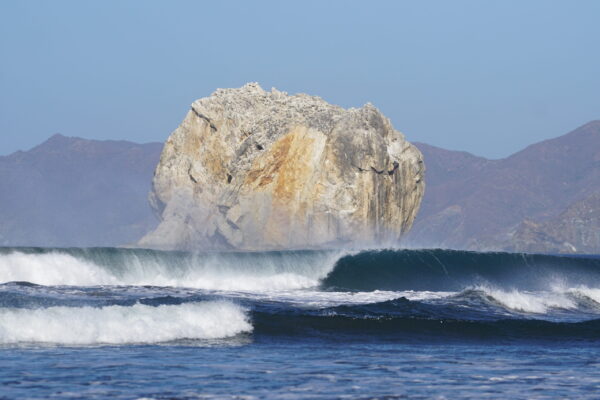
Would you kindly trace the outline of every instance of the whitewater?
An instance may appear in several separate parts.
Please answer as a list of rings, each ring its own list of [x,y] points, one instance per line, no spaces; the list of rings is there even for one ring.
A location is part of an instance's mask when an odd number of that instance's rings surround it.
[[[112,344],[117,343],[155,343],[178,340],[226,338],[253,331],[250,313],[275,318],[292,310],[305,316],[335,319],[349,315],[361,319],[398,320],[420,316],[427,310],[425,320],[442,319],[440,313],[462,322],[531,319],[555,322],[582,322],[595,319],[600,313],[600,286],[589,284],[599,280],[598,260],[537,256],[440,251],[395,250],[347,251],[308,251],[253,253],[189,253],[118,249],[7,249],[0,256],[0,343]],[[504,257],[502,267],[489,269],[489,262]],[[357,310],[366,306],[381,309],[357,315]],[[407,302],[408,306],[392,306],[393,302]],[[147,305],[154,298],[166,300]],[[487,268],[476,266],[487,260]],[[346,313],[339,310],[344,305]]]
[[[526,380],[520,355],[523,350],[542,360],[529,366],[543,382],[542,399],[558,394],[591,399],[599,384],[590,382],[588,389],[576,391],[561,386],[552,353],[558,349],[577,360],[594,359],[600,344],[600,256],[575,257],[438,250],[401,250],[397,249],[200,253],[108,248],[66,249],[30,248],[0,248],[0,362],[10,366],[28,361],[44,378],[39,392],[9,368],[0,373],[0,381],[8,382],[8,399],[37,393],[39,397],[82,383],[83,375],[64,374],[51,362],[71,356],[78,368],[93,369],[101,359],[109,363],[104,375],[100,374],[92,387],[84,387],[72,398],[230,398],[227,388],[233,386],[250,397],[303,398],[302,389],[324,394],[321,398],[394,396],[411,393],[437,393],[426,381],[439,378],[443,363],[460,363],[465,374],[448,389],[458,398],[470,398],[476,385],[509,385],[515,398],[522,389],[536,380]],[[226,364],[241,381],[215,377]],[[198,388],[192,382],[200,376],[223,385]],[[492,360],[505,358],[507,373],[498,375],[499,367]],[[267,387],[253,385],[263,374],[270,376]],[[391,376],[404,376],[404,386],[392,385]],[[291,381],[286,371],[293,370],[305,380]],[[120,390],[101,376],[122,381]],[[292,383],[300,390],[295,394],[285,390]],[[163,371],[157,360],[172,363]],[[369,376],[355,369],[374,368]],[[480,364],[482,354],[490,356],[488,363]],[[331,384],[341,379],[356,385]],[[417,380],[411,372],[421,364]],[[175,393],[164,389],[176,385]],[[445,375],[445,383],[455,379]]]

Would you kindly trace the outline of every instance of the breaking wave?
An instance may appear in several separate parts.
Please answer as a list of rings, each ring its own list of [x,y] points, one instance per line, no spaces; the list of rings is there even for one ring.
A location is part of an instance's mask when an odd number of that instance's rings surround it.
[[[561,309],[565,310],[577,308],[577,302],[568,292],[554,291],[546,291],[536,292],[520,291],[515,289],[511,290],[505,290],[486,287],[478,287],[474,290],[479,290],[490,300],[497,303],[501,306],[511,310],[529,313],[545,314],[551,309]]]
[[[6,248],[0,250],[0,283],[19,281],[43,285],[65,285],[86,286],[119,285],[186,287],[211,290],[247,291],[288,290],[315,288],[344,291],[372,291],[376,290],[401,291],[460,291],[467,287],[486,286],[519,290],[544,290],[553,285],[568,287],[600,287],[600,258],[500,253],[484,253],[444,250],[385,250],[351,251],[304,251],[237,253],[193,253],[111,248],[71,249]],[[600,297],[600,288],[594,295]]]
[[[257,337],[264,335],[325,335],[337,339],[340,335],[379,336],[411,340],[450,338],[493,338],[597,340],[600,335],[600,259],[596,256],[574,257],[437,250],[299,251],[250,253],[194,253],[125,249],[72,249],[0,248],[0,344],[47,343],[78,345],[149,343],[227,338],[250,332]]]
[[[289,290],[316,287],[333,267],[340,254],[339,252],[312,252],[308,251],[256,253],[217,253],[199,254],[142,250],[112,249],[57,249],[53,250],[39,249],[21,249],[0,254],[0,283],[9,282],[28,282],[41,285],[63,285],[86,286],[122,285],[177,287],[184,287],[213,290],[248,291],[277,290]]]
[[[94,307],[52,307],[36,309],[0,309],[0,344],[28,343],[48,343],[74,345],[151,343],[165,342],[186,339],[219,339],[231,337],[244,332],[250,332],[252,328],[244,309],[231,303],[214,301],[215,302],[192,303],[177,305],[163,305],[155,307],[146,305]]]
[[[366,251],[342,256],[336,263],[335,267],[322,283],[323,287],[359,291],[382,290],[405,290],[460,291],[466,287],[484,285],[523,290],[545,290],[554,286],[575,286],[600,287],[600,260],[597,256],[579,257],[510,253],[481,253],[475,252],[435,249],[433,250],[390,250]]]

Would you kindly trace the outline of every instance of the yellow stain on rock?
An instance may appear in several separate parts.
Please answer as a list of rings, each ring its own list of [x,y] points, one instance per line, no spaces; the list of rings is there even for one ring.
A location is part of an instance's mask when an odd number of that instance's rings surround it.
[[[245,179],[245,184],[266,190],[271,189],[273,194],[273,200],[278,202],[287,203],[294,201],[301,194],[312,188],[306,187],[312,180],[316,163],[314,162],[315,158],[321,158],[326,138],[321,132],[309,130],[304,126],[294,128],[271,145],[266,152],[255,160]]]
[[[250,192],[261,191],[270,193],[273,208],[263,228],[263,235],[269,242],[280,246],[288,245],[289,236],[293,231],[292,222],[307,220],[296,216],[307,212],[307,204],[314,204],[314,198],[320,194],[318,182],[320,174],[316,170],[319,166],[325,149],[326,137],[323,133],[300,126],[292,129],[272,144],[265,152],[255,159],[245,179],[245,186]]]

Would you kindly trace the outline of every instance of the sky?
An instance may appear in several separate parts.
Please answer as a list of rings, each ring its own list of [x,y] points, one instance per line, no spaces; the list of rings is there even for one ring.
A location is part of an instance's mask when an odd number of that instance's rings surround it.
[[[152,1],[61,1],[2,0],[0,7],[0,154],[29,149],[56,133],[93,139],[116,139],[140,142],[163,141],[178,126],[194,100],[210,95],[216,88],[237,87],[256,80],[263,88],[316,95],[344,107],[360,107],[369,101],[379,108],[408,139],[454,150],[463,150],[490,158],[501,158],[541,140],[559,136],[600,116],[600,1],[505,0],[401,1]]]

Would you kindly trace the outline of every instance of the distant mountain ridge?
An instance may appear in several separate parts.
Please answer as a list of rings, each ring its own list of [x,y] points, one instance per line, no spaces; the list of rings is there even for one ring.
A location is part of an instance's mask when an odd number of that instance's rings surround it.
[[[426,169],[426,192],[420,212],[406,241],[415,245],[480,250],[499,250],[520,248],[512,241],[518,241],[519,235],[514,235],[520,224],[526,220],[542,222],[557,216],[568,207],[591,196],[600,189],[600,121],[593,121],[563,136],[534,144],[519,152],[501,160],[489,160],[474,156],[468,153],[444,150],[425,144],[415,143],[424,154]],[[599,228],[590,223],[590,229]]]
[[[0,157],[0,246],[114,246],[135,241],[154,226],[157,222],[148,205],[147,197],[154,168],[158,161],[162,147],[160,143],[139,144],[123,141],[100,141],[66,137],[58,134],[28,151],[19,151],[9,155]]]

